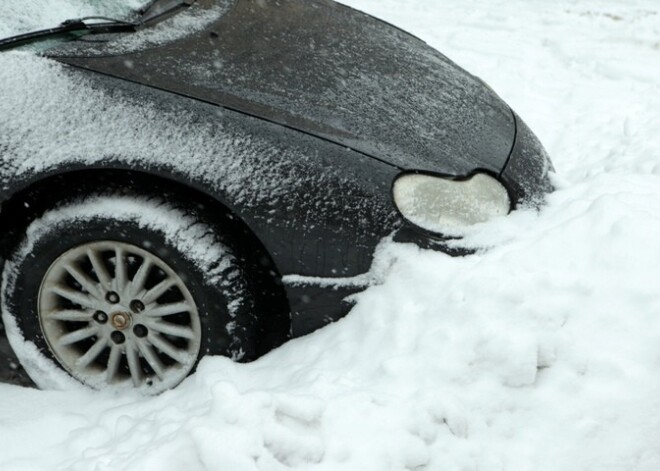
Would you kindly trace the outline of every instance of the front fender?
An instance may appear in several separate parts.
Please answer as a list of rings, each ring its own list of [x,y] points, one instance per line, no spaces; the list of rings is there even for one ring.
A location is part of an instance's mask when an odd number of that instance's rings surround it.
[[[4,85],[15,88],[1,110],[20,109],[21,113],[0,113],[0,128],[7,129],[0,138],[0,148],[4,150],[0,172],[0,201],[46,177],[82,169],[127,169],[156,175],[191,186],[219,201],[244,221],[268,250],[281,273],[326,277],[354,276],[368,271],[376,244],[401,223],[390,200],[389,188],[399,169],[338,145],[280,125],[177,95],[94,73],[71,69],[42,59],[23,58],[26,62],[23,76],[14,73]],[[49,94],[36,93],[48,88]]]

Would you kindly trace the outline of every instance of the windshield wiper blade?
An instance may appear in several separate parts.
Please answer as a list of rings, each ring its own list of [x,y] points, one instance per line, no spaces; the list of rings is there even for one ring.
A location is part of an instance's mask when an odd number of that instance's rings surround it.
[[[107,21],[95,23],[86,23],[85,20],[98,19],[98,17],[89,17],[70,20],[67,20],[55,28],[43,29],[38,31],[34,31],[9,38],[0,40],[0,51],[11,49],[47,39],[68,36],[78,37],[90,34],[118,33],[133,32],[137,31],[139,25],[125,21],[111,20],[108,18],[102,18]]]
[[[56,27],[27,33],[0,40],[0,51],[6,50],[53,38],[71,36],[75,38],[93,34],[102,34],[135,32],[142,28],[152,26],[191,6],[196,0],[166,1],[164,7],[147,11],[145,15],[137,21],[131,22],[95,16],[67,20]]]
[[[121,33],[122,32],[134,32],[138,30],[139,25],[133,23],[103,18],[103,22],[86,23],[86,20],[95,19],[100,19],[97,17],[88,17],[90,18],[73,19],[65,21],[57,27],[27,33],[0,40],[0,51],[17,47],[40,41],[46,39],[71,35],[79,37],[90,34]]]

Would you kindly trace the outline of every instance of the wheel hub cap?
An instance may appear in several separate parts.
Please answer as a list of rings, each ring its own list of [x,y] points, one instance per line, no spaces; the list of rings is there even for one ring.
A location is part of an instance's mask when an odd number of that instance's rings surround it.
[[[119,330],[123,330],[130,326],[131,322],[131,318],[130,314],[123,312],[120,312],[113,314],[111,318],[111,322],[114,327]]]

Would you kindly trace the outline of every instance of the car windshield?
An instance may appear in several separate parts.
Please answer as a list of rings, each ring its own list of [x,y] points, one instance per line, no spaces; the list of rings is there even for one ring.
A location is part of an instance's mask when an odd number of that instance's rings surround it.
[[[130,33],[157,23],[179,12],[191,5],[193,1],[177,0],[153,0],[149,1],[123,0],[108,1],[101,3],[89,0],[89,5],[84,5],[72,11],[82,13],[64,21],[48,23],[48,16],[23,16],[19,24],[23,31],[15,31],[7,35],[1,26],[0,31],[0,42],[0,51],[12,49],[22,49],[37,52],[42,52],[64,43],[89,35],[125,33]],[[43,29],[44,23],[48,28]]]

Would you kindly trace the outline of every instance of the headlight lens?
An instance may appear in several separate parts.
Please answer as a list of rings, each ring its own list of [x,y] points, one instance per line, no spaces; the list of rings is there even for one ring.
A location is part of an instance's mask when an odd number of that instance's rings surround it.
[[[414,224],[424,229],[438,233],[454,230],[489,220],[494,217],[509,214],[511,203],[507,190],[498,180],[485,173],[477,173],[467,179],[451,179],[421,174],[404,174],[395,181],[393,191],[394,202],[404,217]]]

